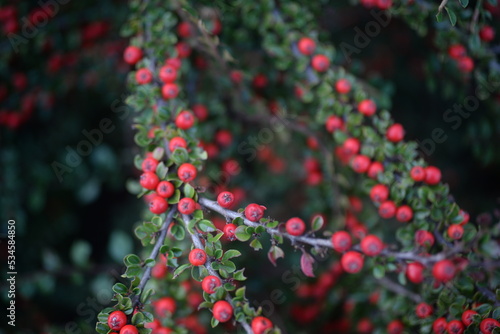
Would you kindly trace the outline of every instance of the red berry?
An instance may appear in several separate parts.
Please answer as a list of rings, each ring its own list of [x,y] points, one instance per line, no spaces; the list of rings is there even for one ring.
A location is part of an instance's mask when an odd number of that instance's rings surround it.
[[[195,116],[192,112],[187,110],[182,110],[177,116],[175,122],[176,126],[181,129],[186,130],[190,128],[194,125],[195,120]]]
[[[368,177],[372,178],[373,179],[377,179],[378,174],[383,172],[385,170],[381,162],[375,161],[376,162],[372,162],[367,172]]]
[[[460,225],[464,225],[468,223],[470,219],[470,214],[465,211],[461,209],[460,208],[459,213],[463,218],[463,219],[460,223]]]
[[[331,240],[333,247],[334,250],[341,253],[346,251],[351,248],[352,244],[352,239],[350,235],[350,234],[345,231],[337,231],[332,235]]]
[[[156,189],[157,194],[162,197],[167,198],[171,197],[174,193],[175,192],[175,188],[173,184],[171,182],[167,181],[160,181]]]
[[[220,322],[226,322],[230,320],[233,314],[233,308],[230,303],[224,300],[218,300],[213,306],[213,314],[214,318]]]
[[[181,21],[177,27],[177,33],[180,37],[184,38],[188,38],[192,36],[193,33],[192,28],[190,23],[186,21],[183,21],[182,23]]]
[[[478,314],[476,311],[472,310],[467,310],[463,312],[462,315],[461,319],[465,326],[469,326],[473,321],[474,320],[474,316]]]
[[[131,65],[133,65],[137,63],[142,57],[143,56],[142,51],[140,48],[133,46],[129,46],[125,49],[124,54],[124,58],[125,62]]]
[[[354,171],[358,173],[365,173],[368,169],[370,166],[371,162],[370,158],[364,155],[356,155],[351,162],[351,165]]]
[[[411,207],[407,205],[403,205],[399,207],[398,206],[396,213],[396,219],[400,222],[408,222],[412,220],[413,216],[413,211]]]
[[[443,317],[439,318],[437,318],[433,323],[432,327],[433,331],[434,334],[444,334],[446,333],[447,325],[448,325],[446,319]]]
[[[351,90],[351,86],[350,82],[346,79],[340,79],[336,81],[335,86],[336,91],[340,94],[348,94],[350,91]]]
[[[224,191],[219,194],[217,198],[217,201],[220,206],[224,208],[230,208],[234,203],[235,199],[233,193],[226,191]]]
[[[168,317],[175,313],[176,308],[176,304],[175,300],[171,297],[163,297],[152,303],[154,304],[153,305],[155,312],[158,317]]]
[[[153,78],[152,73],[146,68],[142,68],[137,71],[135,76],[136,80],[137,83],[142,85],[143,84],[147,84],[151,82]]]
[[[311,61],[311,66],[312,64],[313,69],[319,72],[324,72],[329,68],[330,64],[330,60],[324,55],[319,54],[314,56]]]
[[[196,202],[191,198],[182,198],[178,203],[178,209],[181,214],[191,215],[195,210],[196,208]]]
[[[261,90],[265,88],[268,84],[268,78],[263,74],[257,74],[253,79],[252,84],[255,89]]]
[[[445,260],[447,259],[436,262],[433,267],[432,272],[433,277],[438,281],[443,282],[447,282],[453,279],[456,273],[456,268],[452,261],[448,260]]]
[[[395,123],[388,128],[386,134],[386,138],[390,141],[396,143],[401,141],[404,137],[405,133],[404,129],[402,125],[398,123]]]
[[[241,83],[241,82],[243,79],[243,75],[241,71],[233,70],[230,73],[230,75],[231,81],[237,84]]]
[[[161,327],[161,323],[158,319],[154,319],[153,322],[146,323],[144,326],[146,328],[152,329],[155,330],[159,329]],[[156,334],[156,330],[155,333]]]
[[[179,58],[186,58],[190,56],[191,52],[191,48],[187,43],[183,42],[178,42],[175,46],[177,53]]]
[[[430,185],[434,185],[438,184],[441,180],[441,172],[437,167],[431,166],[429,166],[425,168],[425,183],[429,184]]]
[[[367,318],[363,318],[359,320],[356,330],[357,330],[356,333],[363,334],[369,334],[373,332],[373,326],[372,322],[368,319]]]
[[[483,334],[492,334],[495,327],[500,327],[500,322],[492,318],[487,318],[483,320],[482,320],[480,324],[480,329]]]
[[[375,6],[376,4],[376,0],[362,0],[360,1],[362,5],[366,8],[371,8]]]
[[[433,308],[429,304],[422,302],[416,306],[416,316],[422,319],[429,317],[433,312]]]
[[[382,10],[386,10],[392,7],[392,0],[376,0],[377,3],[377,7]]]
[[[381,253],[384,247],[384,245],[380,238],[374,235],[369,235],[362,239],[362,240],[360,245],[361,249],[365,255],[370,256],[375,256]]]
[[[233,137],[231,132],[227,130],[218,130],[215,135],[215,142],[221,146],[223,147],[227,147],[230,146],[233,140]]]
[[[387,333],[390,334],[402,334],[404,330],[404,326],[402,322],[398,320],[394,320],[390,322],[387,327]]]
[[[120,330],[119,334],[138,334],[138,329],[133,325],[126,325]]]
[[[187,143],[185,139],[181,137],[173,137],[169,142],[169,149],[171,152],[175,151],[176,148],[187,148]]]
[[[158,161],[155,159],[151,157],[147,157],[149,158],[144,159],[141,165],[142,170],[145,172],[155,172],[158,165]]]
[[[140,177],[140,185],[144,188],[150,190],[154,190],[157,186],[160,181],[159,177],[153,172],[144,172]]]
[[[149,205],[149,210],[153,213],[158,215],[164,213],[168,208],[168,203],[164,198],[159,196],[155,196],[150,200]]]
[[[358,109],[360,113],[366,116],[371,116],[374,114],[375,114],[377,106],[376,105],[374,101],[369,99],[365,99],[358,103]]]
[[[216,276],[210,275],[208,276],[207,276],[203,279],[201,284],[203,291],[209,294],[210,294],[214,293],[216,288],[222,285],[221,280]]]
[[[379,207],[379,215],[383,218],[388,219],[394,217],[394,216],[396,212],[396,206],[394,202],[389,200],[382,203],[381,204]]]
[[[344,123],[342,119],[340,117],[333,115],[331,115],[326,119],[325,126],[328,132],[332,133],[336,130],[342,129],[344,127]]]
[[[189,261],[193,266],[197,266],[204,265],[206,262],[207,256],[204,250],[196,248],[192,250],[191,250],[189,254]]]
[[[227,240],[232,241],[233,241],[236,239],[235,235],[235,231],[237,227],[235,224],[230,223],[225,225],[223,231],[225,236]]]
[[[467,52],[465,47],[463,45],[459,44],[454,44],[449,47],[448,52],[449,56],[454,59],[458,59],[463,57],[466,56]]]
[[[361,145],[358,139],[354,138],[349,138],[344,141],[343,146],[345,153],[349,155],[357,154],[359,152]]]
[[[495,37],[495,30],[490,26],[486,25],[482,27],[479,32],[480,39],[486,42],[491,42]]]
[[[457,61],[457,64],[460,71],[464,73],[470,73],[474,68],[474,63],[471,57],[466,56],[461,58],[460,57]]]
[[[290,218],[286,223],[286,229],[287,233],[293,236],[299,236],[303,234],[306,228],[306,226],[303,220],[297,217],[293,217],[295,218]]]
[[[156,263],[153,267],[151,271],[151,275],[153,278],[160,279],[164,278],[168,271],[168,268],[165,263],[163,263],[159,262],[161,263]]]
[[[349,196],[349,204],[351,209],[355,212],[361,212],[363,207],[363,204],[360,198],[358,197],[353,196]]]
[[[190,182],[194,180],[196,178],[197,174],[197,169],[192,164],[188,163],[183,163],[178,169],[177,174],[180,180],[184,182]]]
[[[168,58],[167,60],[166,58],[165,64],[168,65],[172,66],[177,70],[179,70],[181,68],[182,62],[180,58]]]
[[[447,233],[450,238],[454,240],[458,240],[462,238],[464,231],[464,229],[462,225],[458,224],[452,224],[454,225],[450,225],[447,230]]]
[[[177,78],[177,69],[174,65],[170,65],[169,64],[162,66],[159,70],[159,77],[162,82],[166,84],[169,83],[174,83]]]
[[[262,316],[257,316],[252,320],[251,327],[254,334],[262,334],[267,330],[272,328],[273,326],[272,322],[267,318]]]
[[[264,213],[265,207],[262,206],[257,204],[249,204],[245,209],[244,211],[245,217],[249,220],[253,222],[257,222],[258,221],[263,217]]]
[[[373,186],[371,190],[370,191],[370,198],[371,198],[373,202],[375,202],[379,203],[384,202],[388,199],[389,195],[389,190],[387,186],[382,184],[378,184],[374,186]]]
[[[208,118],[208,111],[207,107],[201,104],[194,104],[191,109],[194,113],[197,119],[201,122],[202,122]]]
[[[162,86],[162,94],[163,98],[167,100],[176,98],[178,95],[179,91],[178,86],[174,83],[167,83]]]
[[[464,326],[460,320],[453,320],[449,322],[447,326],[447,332],[450,334],[462,334],[464,331]]]
[[[424,168],[420,166],[415,166],[411,168],[410,174],[411,178],[416,182],[419,182],[424,180],[426,176],[426,173]]]
[[[418,230],[415,235],[415,239],[416,243],[420,246],[426,246],[431,247],[434,243],[435,239],[433,234],[430,232],[423,230]]]
[[[411,283],[420,284],[424,279],[423,272],[425,267],[420,263],[416,262],[412,262],[414,263],[409,263],[406,268],[406,276]]]
[[[316,44],[313,39],[306,37],[304,37],[299,40],[298,45],[298,51],[304,55],[309,56],[313,54],[315,50],[316,46]]]
[[[342,255],[341,262],[342,268],[348,273],[355,274],[353,273],[358,273],[363,267],[364,261],[362,256],[360,253],[353,251],[348,251]]]
[[[113,330],[118,331],[127,324],[127,317],[124,312],[120,311],[114,311],[109,314],[108,319],[108,325],[112,331]]]

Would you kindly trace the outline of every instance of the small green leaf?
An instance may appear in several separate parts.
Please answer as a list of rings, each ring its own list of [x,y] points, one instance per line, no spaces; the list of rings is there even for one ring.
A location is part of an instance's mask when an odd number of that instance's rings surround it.
[[[246,232],[246,226],[242,225],[244,226],[238,226],[235,231],[235,235],[238,240],[244,242],[249,240],[251,236],[251,235]]]
[[[373,274],[375,278],[380,279],[384,277],[385,275],[385,267],[382,265],[376,265],[373,269]]]
[[[216,230],[215,226],[211,221],[204,219],[198,222],[198,226],[202,232],[212,232]]]
[[[324,220],[322,216],[320,215],[315,215],[313,218],[311,225],[312,230],[315,232],[321,229],[324,225]]]
[[[185,232],[186,234],[184,227],[183,227],[178,224],[174,224],[171,228],[170,233],[173,235],[175,239],[179,240],[183,240],[185,237]]]
[[[216,327],[219,323],[219,321],[212,317],[211,322],[211,324],[212,328]]]
[[[195,194],[195,190],[190,184],[186,183],[184,186],[184,189],[183,189],[185,197],[192,198],[193,198]]]
[[[463,8],[466,8],[468,6],[469,2],[469,0],[459,0],[459,1]]]
[[[254,239],[250,244],[250,248],[251,247],[256,251],[262,249],[263,247],[261,243],[258,239]]]
[[[240,281],[243,281],[247,279],[248,278],[243,275],[244,269],[240,269],[242,270],[235,271],[233,274],[233,279]]]
[[[180,274],[191,266],[191,264],[183,264],[175,269],[173,276],[174,279],[180,275]]]
[[[141,259],[136,255],[134,254],[130,254],[126,256],[125,255],[124,262],[126,266],[141,264]]]
[[[224,261],[228,260],[232,258],[241,256],[241,252],[240,252],[237,250],[231,249],[227,251],[223,254],[222,261]]]
[[[448,14],[450,21],[453,27],[454,26],[455,26],[457,21],[457,17],[454,11],[450,9],[447,7],[445,7],[446,10]]]

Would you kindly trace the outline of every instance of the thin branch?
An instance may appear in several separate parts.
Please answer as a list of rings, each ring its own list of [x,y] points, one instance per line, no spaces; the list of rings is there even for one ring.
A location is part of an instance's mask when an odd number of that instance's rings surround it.
[[[477,24],[479,16],[480,10],[482,7],[482,0],[478,0],[472,17],[469,29],[471,33],[474,33],[475,27]]]
[[[438,11],[440,14],[446,5],[448,1],[449,0],[442,0],[438,8]]]
[[[195,247],[200,249],[204,249],[204,246],[199,236],[190,232],[189,225],[190,218],[186,215],[183,214],[182,216],[184,224],[186,225],[186,229],[190,235],[193,243]],[[223,279],[211,266],[212,262],[208,256],[205,265],[206,268],[210,274],[217,277],[222,281]],[[244,320],[238,321],[242,326],[248,334],[254,334],[249,324]],[[225,299],[232,305],[234,305],[233,300],[229,294],[227,294]]]
[[[423,300],[421,296],[407,289],[403,286],[385,277],[382,278],[377,280],[378,283],[389,290],[396,293],[397,294],[404,296],[412,300],[416,303],[421,303]]]

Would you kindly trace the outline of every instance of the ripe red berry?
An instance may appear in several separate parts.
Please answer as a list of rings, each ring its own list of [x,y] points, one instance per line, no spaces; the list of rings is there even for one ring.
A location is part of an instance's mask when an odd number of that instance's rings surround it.
[[[303,220],[297,217],[293,217],[295,218],[290,218],[286,223],[286,230],[288,234],[295,236],[299,236],[303,234],[306,228],[306,226]]]
[[[387,333],[390,334],[402,334],[404,330],[404,326],[402,322],[399,320],[394,320],[390,322],[387,327]]]
[[[163,98],[167,100],[176,98],[178,95],[179,91],[178,86],[174,83],[167,83],[162,86],[162,94]]]
[[[168,268],[166,265],[166,263],[159,262],[154,265],[151,271],[151,276],[154,278],[159,279],[163,279],[167,273],[168,272]]]
[[[184,182],[190,182],[194,180],[196,178],[197,174],[197,169],[192,164],[188,163],[183,163],[178,169],[177,174],[180,180]]]
[[[125,326],[119,331],[119,334],[138,334],[138,329],[133,325],[130,324]]]
[[[433,312],[433,308],[429,304],[422,302],[423,303],[419,303],[416,307],[416,316],[422,319],[429,317]]]
[[[349,138],[344,141],[343,146],[345,153],[349,155],[357,154],[359,152],[361,145],[358,139],[354,138]]]
[[[330,64],[330,60],[324,55],[319,54],[312,57],[311,64],[313,68],[313,69],[319,72],[324,72],[329,68]]]
[[[438,281],[443,282],[447,282],[453,279],[456,273],[456,268],[452,261],[446,259],[436,262],[433,267],[432,272],[433,277]]]
[[[133,65],[137,63],[142,57],[143,56],[142,51],[141,49],[135,46],[129,46],[125,49],[124,54],[124,58],[125,62],[131,65]]]
[[[365,318],[363,318],[358,321],[358,322],[356,330],[356,333],[363,334],[368,334],[372,333],[374,328],[372,323],[369,319]]]
[[[151,72],[146,68],[142,68],[137,71],[135,76],[136,80],[137,83],[141,85],[143,84],[147,84],[151,82],[153,77]]]
[[[476,311],[472,310],[467,310],[462,313],[461,319],[465,326],[469,326],[473,321],[474,320],[474,316],[479,314]]]
[[[176,44],[175,47],[179,58],[186,58],[190,56],[191,52],[191,47],[186,43],[181,41]]]
[[[177,116],[175,122],[176,126],[181,129],[186,130],[190,128],[194,125],[195,120],[195,116],[192,112],[187,110],[182,110]]]
[[[194,113],[197,119],[201,122],[202,122],[208,118],[208,110],[206,106],[202,104],[194,104],[191,109]]]
[[[408,222],[412,220],[413,216],[413,211],[411,207],[407,205],[403,205],[399,207],[398,206],[396,213],[396,219],[400,222]]]
[[[480,39],[486,42],[490,42],[494,40],[495,36],[495,31],[493,27],[486,25],[482,27],[479,32]]]
[[[201,284],[203,291],[209,294],[210,294],[214,293],[216,288],[222,285],[221,280],[216,276],[210,275],[208,276],[207,276],[203,279]]]
[[[398,123],[395,123],[388,128],[386,132],[386,138],[390,141],[396,143],[401,141],[404,137],[405,133],[404,129],[402,125]]]
[[[384,247],[384,245],[380,238],[374,235],[368,235],[362,239],[360,246],[364,254],[368,256],[376,256],[381,253]]]
[[[369,99],[365,99],[358,103],[358,109],[360,113],[368,117],[373,115],[374,114],[375,114],[377,106],[376,105],[374,101]]]
[[[389,190],[387,186],[382,184],[378,184],[374,186],[373,186],[371,190],[370,191],[370,198],[371,198],[373,202],[375,202],[379,203],[384,202],[388,199],[389,195]]]
[[[228,130],[221,129],[223,130],[218,130],[215,134],[215,142],[219,145],[223,147],[227,147],[230,146],[233,140],[233,138],[232,133]]]
[[[213,306],[213,314],[214,318],[220,322],[224,323],[230,320],[233,314],[233,308],[230,303],[224,300],[218,300]]]
[[[219,194],[217,198],[217,202],[221,207],[226,208],[230,208],[234,203],[235,199],[234,194],[228,191],[224,191]]]
[[[262,316],[257,316],[252,320],[251,327],[254,334],[262,334],[267,330],[272,328],[273,326],[272,322],[267,318]]]
[[[149,203],[149,210],[153,213],[158,215],[164,213],[168,208],[168,202],[162,197],[156,195],[156,196],[151,199]]]
[[[351,88],[351,83],[346,79],[340,79],[336,81],[335,86],[336,91],[340,94],[347,94],[350,92]]]
[[[351,165],[354,171],[358,173],[365,173],[368,169],[370,166],[371,162],[370,158],[364,155],[356,155],[351,162]]]
[[[470,217],[469,213],[461,209],[460,208],[459,213],[463,218],[463,219],[460,223],[460,225],[464,225],[468,223],[470,219]]]
[[[227,240],[232,241],[236,240],[235,231],[237,227],[235,224],[230,223],[225,225],[223,231],[225,236]]]
[[[196,248],[192,250],[191,250],[189,254],[189,262],[194,266],[198,266],[206,264],[207,256],[204,250]]]
[[[363,204],[360,198],[355,196],[349,196],[349,203],[351,210],[353,210],[355,212],[361,212],[363,207]]]
[[[250,204],[245,208],[244,213],[246,218],[251,221],[256,222],[260,220],[263,217],[264,213],[265,207],[254,203]]]
[[[360,253],[353,251],[348,251],[342,255],[341,262],[342,268],[348,273],[355,274],[353,273],[358,273],[363,267],[364,261],[362,256]]]
[[[367,171],[368,178],[369,177],[373,179],[377,179],[379,173],[382,173],[384,170],[383,164],[377,161],[373,161]]]
[[[394,216],[396,212],[396,206],[394,202],[389,200],[382,203],[381,204],[378,211],[380,216],[383,218],[388,219],[394,217]]]
[[[435,185],[439,183],[441,179],[441,171],[436,167],[433,166],[429,166],[425,168],[425,183],[426,183],[430,185]]]
[[[409,263],[406,268],[406,276],[411,283],[420,284],[424,279],[423,272],[425,267],[420,263],[418,262],[412,262],[414,263]]]
[[[171,197],[174,193],[175,192],[175,188],[173,184],[171,182],[167,181],[160,181],[156,189],[157,194],[162,197],[167,198]]]
[[[158,165],[159,164],[157,160],[151,157],[149,157],[144,159],[141,165],[141,167],[144,172],[155,172]]]
[[[124,312],[120,311],[114,311],[109,314],[108,319],[108,325],[112,331],[113,330],[118,331],[127,324],[127,317]]]
[[[192,28],[190,23],[186,21],[183,21],[182,23],[181,21],[177,27],[177,33],[180,37],[185,38],[190,38],[193,33]]]
[[[331,240],[333,247],[334,250],[341,253],[346,251],[351,248],[352,244],[352,239],[350,235],[350,234],[345,231],[337,231],[332,235]]]
[[[182,64],[182,62],[180,58],[167,58],[165,62],[166,65],[170,65],[174,67],[177,70],[179,70]]]
[[[268,84],[268,79],[264,74],[258,73],[260,74],[255,75],[252,81],[252,84],[255,89],[260,90],[264,89]]]
[[[462,225],[458,224],[452,224],[454,225],[450,225],[447,230],[447,233],[450,238],[454,240],[458,240],[461,239],[464,233],[464,229]]]
[[[419,166],[413,166],[410,172],[410,176],[415,182],[419,182],[424,180],[426,176],[425,170],[423,167]]]
[[[415,235],[415,241],[419,246],[423,246],[430,247],[434,244],[435,239],[433,234],[430,232],[423,230],[418,230]]]
[[[144,172],[140,177],[140,185],[144,188],[150,190],[154,190],[157,186],[160,181],[159,177],[153,172]]]
[[[497,327],[500,327],[500,322],[492,318],[487,318],[483,320],[482,320],[480,324],[480,329],[483,334],[492,334],[494,329]]]
[[[316,44],[313,39],[306,37],[304,37],[299,40],[298,45],[298,51],[304,55],[309,56],[313,54],[315,50],[316,46]]]
[[[457,60],[457,64],[460,71],[464,73],[470,73],[474,68],[474,63],[471,57],[466,56]]]
[[[339,117],[334,115],[331,115],[326,119],[325,126],[328,132],[332,133],[336,130],[343,129],[344,125],[344,124],[343,120]]]
[[[236,70],[232,70],[230,73],[230,77],[231,81],[237,84],[241,83],[241,82],[243,79],[243,73],[240,71]]]
[[[162,66],[159,70],[159,77],[162,82],[166,84],[169,83],[174,83],[177,78],[177,69],[174,65],[170,65],[169,64]]]
[[[154,304],[153,305],[155,312],[158,317],[168,317],[175,313],[176,307],[176,301],[171,297],[163,297],[152,303]]]
[[[447,332],[450,334],[462,334],[464,331],[464,326],[460,320],[453,320],[449,322],[447,326]]]
[[[178,203],[178,209],[181,214],[191,215],[195,210],[196,208],[196,202],[191,198],[182,198]]]
[[[443,317],[439,318],[437,318],[433,323],[432,327],[433,331],[434,334],[444,334],[446,333],[447,325],[448,325],[446,319]]]
[[[185,139],[181,137],[173,137],[169,142],[169,149],[171,152],[175,151],[176,148],[187,148],[187,143]]]
[[[458,59],[463,57],[467,55],[466,49],[463,45],[459,44],[454,44],[449,47],[448,52],[449,56],[454,59]]]
[[[386,10],[392,7],[392,0],[376,0],[377,7],[382,10]]]

